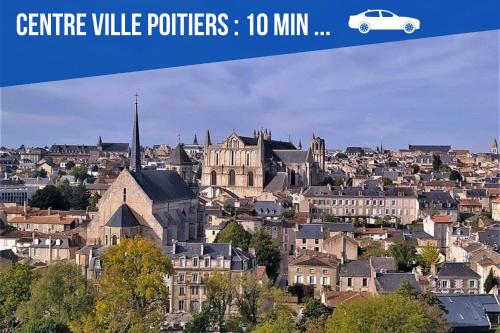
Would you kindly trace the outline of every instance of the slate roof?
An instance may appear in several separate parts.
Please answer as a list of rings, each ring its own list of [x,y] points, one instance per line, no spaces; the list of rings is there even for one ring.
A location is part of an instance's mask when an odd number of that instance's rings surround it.
[[[296,238],[299,239],[321,239],[323,238],[322,225],[320,224],[303,224],[298,226],[299,229],[296,232]]]
[[[473,328],[477,329],[482,328],[481,332],[484,331],[488,332],[490,327],[490,323],[486,315],[488,313],[496,313],[500,312],[500,306],[494,295],[488,294],[478,295],[456,294],[447,294],[445,295],[437,295],[437,297],[446,310],[446,317],[452,328],[456,331],[461,328],[460,332],[475,332]]]
[[[394,292],[399,289],[405,279],[409,282],[410,286],[416,290],[420,291],[421,289],[420,285],[416,279],[414,274],[410,273],[390,272],[392,273],[387,273],[378,275],[375,279],[375,284],[377,292],[382,293],[389,293]]]
[[[51,154],[90,154],[92,150],[93,151],[97,150],[97,146],[79,145],[59,145],[55,144],[54,146],[53,144],[49,150],[50,155]]]
[[[341,277],[370,277],[371,273],[371,270],[370,265],[368,260],[357,260],[355,261],[348,262],[340,266],[340,273],[339,273]]]
[[[127,228],[140,226],[140,224],[133,213],[130,208],[127,204],[122,204],[115,212],[104,226],[110,227]]]
[[[359,147],[347,147],[345,151],[346,154],[363,154],[364,152],[363,148]]]
[[[478,231],[478,241],[483,244],[494,247],[495,248],[496,246],[496,250],[498,253],[500,246],[500,230],[497,228],[487,228],[482,231]]]
[[[100,145],[102,151],[107,152],[127,153],[128,153],[129,149],[129,144],[127,143],[118,143],[106,142],[102,142]]]
[[[399,196],[408,197],[415,197],[416,195],[413,189],[406,187],[402,187],[388,186],[383,189],[373,186],[366,186],[364,187],[360,186],[356,187],[348,186],[350,187],[332,186],[330,188],[327,186],[311,186],[304,191],[303,195],[307,197],[318,196],[332,197],[333,196],[348,196],[371,197],[395,197]]]
[[[467,278],[478,279],[481,277],[476,273],[468,266],[463,263],[459,262],[445,262],[438,266],[437,275],[439,279],[454,278]]]
[[[156,203],[181,200],[187,200],[197,198],[193,192],[189,187],[182,179],[176,171],[168,170],[142,170],[138,173],[130,171],[131,173],[139,185],[153,202]]]
[[[289,266],[308,266],[329,267],[338,267],[339,261],[334,255],[312,251],[305,250],[300,252],[300,254],[289,262]]]
[[[426,208],[434,208],[431,206],[435,205],[439,207],[451,209],[457,209],[458,205],[457,201],[451,197],[449,193],[444,191],[433,190],[429,192],[424,192],[418,196],[419,205],[421,209]],[[447,207],[449,203],[451,207]]]
[[[190,165],[194,163],[192,161],[184,149],[183,145],[182,144],[178,144],[175,149],[173,149],[169,157],[169,163],[173,165]]]
[[[256,201],[254,205],[254,211],[255,211],[257,215],[265,215],[263,216],[270,215],[274,216],[276,215],[280,215],[282,211],[283,207],[279,204],[273,201]]]
[[[396,264],[394,258],[390,257],[370,257],[369,262],[372,269],[377,272],[386,271],[384,272],[395,271],[397,270]]]
[[[413,152],[418,151],[429,153],[434,152],[447,153],[451,150],[451,146],[449,145],[409,145],[409,150]]]
[[[304,163],[307,161],[308,157],[308,151],[306,150],[299,150],[293,149],[295,150],[274,150],[274,155],[278,161],[281,161],[286,164],[299,163]]]
[[[272,192],[272,193],[276,192],[280,192],[284,191],[287,187],[288,183],[288,174],[285,172],[278,172],[266,186],[264,189],[265,192]]]
[[[247,269],[253,268],[256,264],[255,258],[242,250],[227,243],[200,243],[176,242],[176,245],[166,246],[162,247],[163,252],[168,256],[173,259],[184,257],[188,259],[194,257],[204,258],[209,256],[212,260],[221,257],[225,259],[231,259],[231,270],[243,270],[244,262],[247,264]]]

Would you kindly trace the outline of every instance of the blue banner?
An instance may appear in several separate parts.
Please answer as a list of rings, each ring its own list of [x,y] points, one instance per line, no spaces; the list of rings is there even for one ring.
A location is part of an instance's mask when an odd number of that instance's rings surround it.
[[[18,0],[0,2],[0,17],[0,86],[6,86],[161,68],[342,47],[498,29],[500,24],[500,0],[465,1],[450,0],[432,1],[411,1],[391,0],[383,1],[287,0],[266,1],[192,0],[73,0]]]

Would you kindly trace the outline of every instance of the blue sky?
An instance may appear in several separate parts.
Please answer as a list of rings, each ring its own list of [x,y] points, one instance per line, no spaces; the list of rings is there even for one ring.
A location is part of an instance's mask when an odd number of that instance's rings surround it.
[[[251,135],[254,128],[268,127],[273,131],[273,138],[287,140],[290,135],[293,142],[309,143],[312,133],[325,138],[328,148],[344,148],[349,145],[374,147],[382,141],[385,147],[399,149],[411,144],[450,144],[455,147],[487,152],[494,137],[499,137],[499,31],[492,31],[296,54],[209,64],[11,87],[1,89],[1,144],[5,146],[42,146],[55,144],[95,144],[100,134],[104,141],[127,142],[131,136],[134,93],[139,93],[141,137],[142,144],[177,143],[179,133],[183,142],[191,142],[196,132],[201,142],[207,128],[211,130],[212,140],[220,141],[233,130],[242,135]]]

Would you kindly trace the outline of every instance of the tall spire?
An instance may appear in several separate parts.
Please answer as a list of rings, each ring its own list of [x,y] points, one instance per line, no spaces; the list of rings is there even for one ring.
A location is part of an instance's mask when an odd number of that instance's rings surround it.
[[[209,130],[208,129],[206,133],[204,145],[206,146],[210,146],[212,143],[211,144],[211,139]]]
[[[194,140],[193,141],[193,145],[198,145],[197,135],[195,132]]]
[[[301,139],[299,139],[298,149],[301,150],[302,150],[302,146]]]
[[[140,145],[139,134],[138,111],[138,98],[137,100],[138,95],[136,93],[135,98],[135,116],[133,129],[132,140],[131,150],[130,157],[130,163],[129,167],[130,171],[137,173],[141,173],[141,162]]]

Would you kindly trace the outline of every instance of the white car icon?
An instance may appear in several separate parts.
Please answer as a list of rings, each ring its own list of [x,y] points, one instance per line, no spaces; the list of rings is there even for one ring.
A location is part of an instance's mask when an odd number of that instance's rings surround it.
[[[369,10],[356,15],[350,16],[349,21],[349,28],[358,29],[361,33],[365,34],[372,30],[404,30],[406,33],[411,34],[416,30],[420,29],[420,21],[417,19],[409,17],[401,17],[387,10],[377,9]]]

